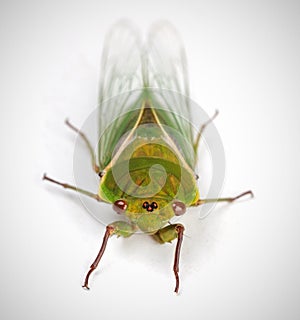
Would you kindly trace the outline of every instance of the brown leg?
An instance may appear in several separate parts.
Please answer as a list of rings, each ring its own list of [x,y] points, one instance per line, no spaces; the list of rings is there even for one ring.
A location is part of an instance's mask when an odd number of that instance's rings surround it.
[[[90,269],[87,273],[84,283],[82,287],[88,289],[89,289],[88,284],[89,278],[91,274],[97,267],[103,255],[106,248],[107,243],[110,236],[115,235],[125,237],[125,238],[130,236],[136,231],[136,227],[135,226],[123,221],[115,221],[106,227],[106,231],[104,235],[101,247],[97,256],[95,260],[90,267]]]
[[[220,111],[216,110],[214,115],[205,123],[201,126],[200,130],[196,137],[194,144],[194,149],[197,154],[197,152],[198,148],[200,139],[203,132],[208,124],[212,122],[217,116],[220,113],[218,112]]]
[[[49,177],[45,174],[43,176],[43,180],[46,180],[56,184],[62,186],[63,188],[70,189],[83,194],[87,196],[91,197],[96,200],[99,201],[101,201],[100,197],[96,194],[90,192],[76,187],[72,185],[70,185],[66,183],[62,183],[55,180]]]
[[[179,287],[179,263],[180,253],[183,237],[184,228],[182,225],[177,225],[175,228],[176,233],[177,231],[177,242],[175,251],[175,255],[173,269],[175,276],[176,280],[176,284],[174,292],[178,293]]]
[[[206,199],[200,199],[196,202],[195,206],[201,205],[206,203],[215,202],[232,202],[238,199],[247,195],[251,195],[249,196],[254,197],[253,192],[250,190],[247,191],[242,193],[235,197],[220,198]]]
[[[107,243],[109,238],[114,232],[114,227],[110,225],[109,224],[106,228],[106,230],[101,247],[97,256],[95,260],[90,267],[90,269],[86,275],[84,283],[82,287],[88,289],[89,289],[88,284],[89,278],[91,274],[97,267],[103,255],[106,248]]]
[[[92,147],[91,144],[84,133],[82,132],[77,128],[70,123],[68,119],[66,119],[65,122],[67,126],[80,135],[85,142],[89,150],[91,157],[92,161],[92,165],[93,169],[97,174],[100,172],[100,168],[99,167],[96,163],[96,158]]]
[[[176,283],[175,289],[174,292],[178,293],[179,287],[179,266],[180,252],[183,238],[184,226],[180,224],[171,224],[157,231],[152,237],[161,244],[170,242],[177,238],[174,261],[173,270],[175,275]]]

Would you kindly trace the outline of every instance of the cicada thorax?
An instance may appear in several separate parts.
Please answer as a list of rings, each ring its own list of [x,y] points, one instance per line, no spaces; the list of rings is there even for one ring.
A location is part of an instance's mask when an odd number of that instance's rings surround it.
[[[113,203],[119,199],[125,199],[127,204],[125,215],[141,229],[146,232],[153,232],[161,227],[174,216],[174,211],[172,207],[173,200],[178,200],[188,206],[194,203],[198,198],[198,191],[193,172],[186,164],[183,159],[168,133],[163,128],[161,124],[153,120],[153,113],[148,107],[144,113],[144,117],[140,117],[140,121],[136,127],[128,132],[126,132],[122,138],[122,143],[118,145],[110,163],[105,169],[105,174],[101,179],[99,191],[99,196],[106,201]]]

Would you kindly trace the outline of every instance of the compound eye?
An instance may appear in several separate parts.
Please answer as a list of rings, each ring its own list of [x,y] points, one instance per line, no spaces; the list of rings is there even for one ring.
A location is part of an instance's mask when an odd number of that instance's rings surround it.
[[[174,201],[172,204],[172,208],[174,212],[174,213],[176,216],[180,216],[184,214],[186,212],[186,208],[185,204],[179,201]]]
[[[126,202],[127,201],[122,200],[118,200],[116,201],[115,201],[113,205],[113,209],[116,213],[121,214],[125,212],[128,206]]]

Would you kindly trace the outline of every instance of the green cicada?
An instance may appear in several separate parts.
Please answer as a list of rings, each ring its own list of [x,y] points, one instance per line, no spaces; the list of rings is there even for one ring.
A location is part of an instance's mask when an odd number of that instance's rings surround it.
[[[71,185],[59,182],[44,175],[44,179],[93,198],[100,202],[112,204],[113,210],[124,218],[107,225],[102,244],[97,256],[86,276],[83,287],[88,288],[89,277],[97,267],[105,250],[108,240],[112,235],[128,237],[140,231],[151,236],[160,243],[170,242],[177,239],[173,269],[176,280],[175,293],[179,291],[179,260],[184,231],[184,226],[177,222],[171,222],[172,218],[185,214],[187,207],[197,206],[210,202],[226,201],[231,202],[245,195],[253,195],[250,190],[235,197],[202,199],[198,190],[197,181],[198,176],[195,171],[199,141],[205,127],[209,122],[205,122],[196,135],[193,130],[188,84],[185,52],[178,36],[173,27],[166,23],[157,23],[150,31],[146,42],[142,42],[135,28],[126,22],[118,22],[107,36],[103,52],[98,113],[99,117],[98,156],[96,157],[94,149],[84,133],[67,121],[68,126],[81,135],[90,151],[93,169],[100,177],[98,192],[92,193]]]

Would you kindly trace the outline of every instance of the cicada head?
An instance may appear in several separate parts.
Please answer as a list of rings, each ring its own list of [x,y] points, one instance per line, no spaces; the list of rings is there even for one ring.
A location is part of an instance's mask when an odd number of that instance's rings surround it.
[[[135,225],[142,231],[148,233],[154,233],[165,225],[175,216],[179,216],[183,215],[186,211],[186,206],[183,202],[176,200],[171,201],[166,199],[158,198],[141,199],[128,197],[130,198],[116,200],[113,205],[113,209],[119,214],[123,214]]]

